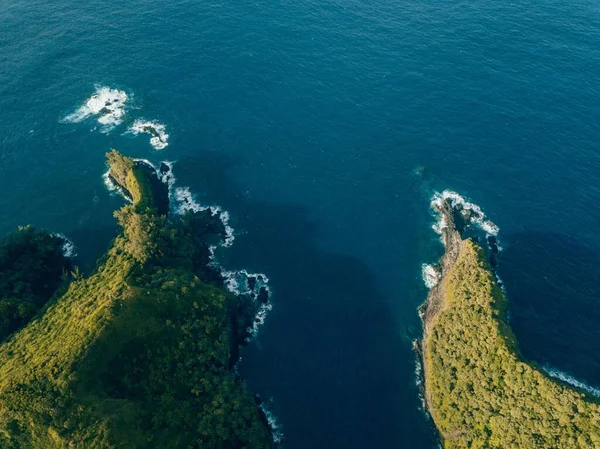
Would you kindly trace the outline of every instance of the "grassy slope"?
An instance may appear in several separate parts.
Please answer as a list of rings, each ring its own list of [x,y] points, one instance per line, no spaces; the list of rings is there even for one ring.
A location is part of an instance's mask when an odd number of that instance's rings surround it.
[[[117,237],[96,273],[87,278],[74,281],[65,294],[49,306],[44,314],[0,346],[0,447],[4,449],[47,448],[269,448],[272,441],[251,395],[230,370],[232,339],[228,309],[229,299],[223,290],[204,283],[188,269],[191,264],[172,264],[182,258],[165,258],[163,248],[150,246],[152,253],[140,259],[140,248],[132,248],[131,236],[138,238],[146,229],[128,229],[151,222],[158,226],[148,236],[156,238],[157,232],[172,247],[176,247],[175,232],[153,214],[150,201],[144,197],[147,183],[125,158],[124,179],[135,200],[135,206],[126,206],[129,218],[123,235]]]
[[[442,310],[430,324],[425,356],[428,367],[426,382],[432,416],[444,440],[444,448],[495,448],[510,449],[549,448],[557,449],[600,448],[600,405],[592,398],[552,380],[537,368],[522,361],[513,335],[506,321],[506,298],[498,286],[480,248],[469,239],[461,243],[458,259],[443,280],[444,302]]]

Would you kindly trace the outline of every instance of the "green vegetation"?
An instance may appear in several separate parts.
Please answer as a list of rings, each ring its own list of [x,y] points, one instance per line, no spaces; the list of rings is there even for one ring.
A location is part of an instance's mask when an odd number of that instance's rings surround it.
[[[480,448],[491,449],[553,449],[600,448],[600,407],[594,398],[554,381],[534,366],[522,361],[513,335],[506,321],[507,300],[498,285],[481,249],[470,240],[463,240],[460,244],[458,258],[445,275],[440,287],[443,298],[442,310],[429,322],[425,343],[426,381],[427,398],[431,414],[440,432],[446,449]]]
[[[57,290],[63,281],[63,276],[71,268],[69,260],[63,255],[62,247],[65,242],[64,238],[28,227],[20,227],[17,231],[6,236],[0,243],[0,341],[29,322]]]
[[[176,222],[168,221],[157,202],[156,189],[148,171],[113,151],[108,155],[113,179],[129,192],[135,202],[115,213],[124,231],[115,240],[94,274],[86,278],[77,277],[61,296],[51,300],[44,313],[0,345],[0,448],[5,449],[120,449],[271,448],[272,439],[264,418],[242,380],[232,372],[237,348],[248,319],[238,314],[244,308],[239,298],[229,295],[214,282],[218,277],[206,267],[206,241],[219,231],[206,224],[203,214],[191,214]]]

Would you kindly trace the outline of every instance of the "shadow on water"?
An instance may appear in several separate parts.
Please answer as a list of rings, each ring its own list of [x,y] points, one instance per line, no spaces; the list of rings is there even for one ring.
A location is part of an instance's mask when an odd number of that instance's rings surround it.
[[[89,274],[93,272],[96,268],[98,259],[105,254],[107,250],[110,246],[110,242],[116,237],[118,230],[116,223],[112,226],[88,227],[80,227],[73,230],[68,233],[69,238],[76,244],[77,257],[75,262],[79,267],[82,273]]]
[[[325,448],[331,449],[405,447],[414,449],[435,447],[430,426],[421,411],[415,385],[414,360],[410,342],[399,334],[387,304],[378,292],[369,268],[359,259],[339,254],[331,254],[318,248],[315,241],[319,233],[319,225],[306,207],[296,204],[271,204],[252,200],[249,193],[240,193],[229,175],[234,162],[216,153],[210,152],[198,156],[181,158],[174,169],[180,186],[188,185],[202,199],[209,199],[232,211],[233,225],[244,234],[237,237],[226,265],[264,271],[271,279],[274,308],[254,343],[245,350],[241,368],[252,389],[260,393],[263,399],[274,398],[272,408],[283,424],[286,449]]]
[[[524,356],[542,365],[548,364],[592,385],[600,386],[600,355],[598,351],[600,312],[598,305],[600,298],[600,248],[591,244],[583,243],[565,235],[539,232],[525,232],[502,237],[507,248],[501,253],[499,272],[505,282],[511,310],[511,323]]]

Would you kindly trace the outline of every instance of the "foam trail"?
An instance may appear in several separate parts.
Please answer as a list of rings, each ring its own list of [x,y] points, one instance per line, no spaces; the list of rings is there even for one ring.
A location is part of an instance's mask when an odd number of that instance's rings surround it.
[[[224,279],[224,285],[227,290],[237,295],[244,295],[250,297],[257,307],[257,310],[252,324],[248,331],[252,337],[256,337],[260,328],[264,323],[268,314],[273,307],[270,301],[271,293],[268,283],[269,279],[265,274],[259,273],[250,273],[246,270],[240,270],[230,271],[222,270],[221,273]]]
[[[560,371],[556,369],[549,366],[544,366],[543,369],[548,375],[572,386],[582,390],[596,397],[600,398],[600,389],[589,385],[582,381],[578,380],[566,373]]]
[[[225,234],[222,246],[227,247],[231,247],[235,239],[234,230],[229,223],[230,217],[228,212],[223,210],[218,206],[203,206],[197,201],[195,196],[190,191],[188,187],[176,187],[173,192],[173,197],[175,204],[175,213],[182,215],[189,211],[197,212],[201,211],[210,210],[213,216],[218,215],[225,228]]]
[[[129,129],[132,134],[137,135],[141,133],[149,134],[151,136],[150,143],[155,150],[162,150],[168,146],[168,140],[169,136],[166,132],[166,126],[156,121],[148,121],[141,119],[137,119]]]
[[[103,180],[106,187],[109,192],[114,193],[119,193],[127,202],[133,203],[132,199],[126,193],[121,186],[120,186],[113,181],[110,176],[110,169],[102,175]]]
[[[273,308],[272,304],[269,302],[260,306],[258,311],[255,316],[250,332],[252,337],[256,337],[261,326],[264,324],[269,313]]]
[[[425,285],[428,289],[435,287],[439,282],[441,275],[440,271],[435,265],[429,264],[422,264],[422,278]]]
[[[125,115],[125,109],[128,95],[123,91],[105,86],[96,86],[96,91],[83,105],[74,112],[64,117],[61,121],[67,123],[77,123],[96,115],[98,123],[104,126],[104,130],[108,131],[122,123]]]
[[[69,258],[73,258],[77,256],[76,248],[73,242],[67,237],[61,233],[54,233],[50,235],[60,238],[64,241],[61,247],[62,251],[64,257]]]
[[[267,420],[272,433],[273,441],[276,447],[281,447],[281,444],[284,438],[282,426],[278,421],[274,413],[267,409],[263,402],[261,403],[260,408],[264,414]]]

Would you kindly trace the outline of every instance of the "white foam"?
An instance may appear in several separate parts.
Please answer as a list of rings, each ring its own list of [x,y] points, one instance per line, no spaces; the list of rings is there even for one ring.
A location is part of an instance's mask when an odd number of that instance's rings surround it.
[[[77,123],[94,116],[97,117],[97,121],[105,128],[103,129],[107,131],[121,124],[125,115],[125,106],[129,96],[123,91],[104,86],[96,86],[96,91],[80,108],[62,119],[63,122],[72,123]]]
[[[258,311],[255,316],[250,333],[252,337],[256,337],[260,328],[264,323],[269,313],[273,309],[272,303],[268,302],[261,305]]]
[[[155,170],[157,170],[153,163],[149,160],[144,158],[133,158],[133,161],[136,162],[141,162],[147,165]]]
[[[600,398],[600,389],[589,385],[582,381],[578,380],[566,373],[560,371],[556,369],[549,366],[544,366],[543,369],[548,375],[552,377],[560,380],[572,386],[580,389],[588,393]]]
[[[102,175],[104,183],[109,192],[113,193],[117,193],[121,195],[125,200],[131,203],[133,202],[131,198],[125,192],[121,186],[117,184],[111,179],[110,174],[110,169]]]
[[[480,206],[468,201],[462,196],[456,192],[449,190],[445,190],[441,193],[435,192],[431,201],[431,207],[435,210],[439,208],[445,200],[449,200],[452,207],[460,212],[466,220],[467,224],[473,225],[478,227],[488,235],[497,236],[499,232],[499,227],[491,221],[487,219]],[[441,216],[433,227],[436,232],[441,233],[441,231],[446,225]]]
[[[440,214],[440,218],[432,225],[432,228],[436,233],[442,235],[443,231],[447,226],[447,224],[445,216],[441,215]]]
[[[268,289],[269,280],[267,276],[261,273],[250,273],[246,270],[238,270],[234,271],[223,271],[222,273],[225,278],[225,287],[231,292],[240,295],[250,294],[255,296],[253,297],[258,297],[261,287],[265,287]],[[249,279],[251,278],[255,278],[256,282],[253,289],[250,288]]]
[[[283,430],[281,425],[276,417],[273,412],[267,409],[263,402],[261,403],[260,408],[263,412],[267,420],[272,434],[274,444],[279,448],[284,438]]]
[[[497,225],[492,222],[488,220],[485,220],[481,222],[480,221],[479,225],[483,231],[492,236],[497,236],[499,232],[499,229]]]
[[[110,177],[110,169],[102,175],[103,180],[106,187],[110,192],[113,192],[117,190],[117,186],[112,180]]]
[[[422,410],[426,410],[427,408],[423,391],[423,369],[421,357],[416,353],[415,362],[415,384],[418,390],[418,396],[421,403]],[[420,344],[417,341],[413,341],[413,346]]]
[[[234,229],[229,225],[229,221],[230,217],[228,212],[219,210],[219,217],[225,228],[225,235],[223,245],[225,247],[230,247],[233,243],[235,239],[234,233]]]
[[[425,285],[429,289],[434,287],[438,284],[441,277],[441,274],[439,270],[435,265],[429,264],[422,264],[422,278]]]
[[[76,248],[73,242],[67,237],[61,233],[53,233],[52,235],[59,238],[63,240],[63,243],[61,247],[62,251],[64,257],[69,258],[73,258],[77,256]]]
[[[260,328],[264,323],[267,316],[273,307],[270,301],[271,293],[268,283],[269,279],[265,274],[259,273],[250,273],[246,270],[240,270],[230,271],[222,270],[221,273],[224,279],[224,285],[227,290],[237,295],[245,295],[250,297],[254,302],[257,307],[257,311],[252,324],[248,331],[252,337],[256,336]],[[267,296],[267,300],[265,303],[257,301],[262,289],[266,290]],[[251,277],[255,279],[253,288],[250,288],[250,281]]]
[[[208,247],[210,264],[219,270],[224,280],[224,287],[233,294],[247,296],[255,303],[256,313],[251,326],[247,329],[251,337],[255,337],[265,321],[268,314],[273,307],[270,301],[271,294],[268,277],[261,273],[251,273],[246,270],[240,270],[228,271],[219,266],[215,253],[218,246],[212,245]],[[234,230],[229,224],[230,217],[228,212],[223,210],[218,206],[204,206],[199,203],[188,187],[175,187],[176,179],[173,172],[173,162],[161,161],[170,169],[166,172],[162,172],[158,169],[147,159],[133,159],[137,162],[143,162],[155,169],[160,180],[169,186],[169,197],[174,214],[182,215],[189,211],[195,212],[210,211],[212,216],[218,216],[225,229],[225,234],[222,242],[219,246],[230,247],[235,239]],[[110,191],[120,193],[131,202],[121,187],[113,182],[109,175],[110,170],[103,175],[105,184]],[[260,292],[264,289],[267,295],[266,302],[259,301]],[[254,286],[250,287],[250,278],[254,279]]]
[[[161,161],[161,163],[167,166],[169,170],[165,173],[158,171],[157,173],[160,180],[168,186],[169,190],[169,195],[174,187],[176,179],[173,172],[173,162],[169,161]]]
[[[194,195],[190,192],[189,187],[178,187],[173,190],[174,209],[176,214],[183,215],[188,211],[197,212],[203,210],[202,206],[197,202]]]
[[[166,132],[166,126],[156,121],[148,121],[141,119],[137,119],[129,129],[129,131],[135,135],[142,133],[148,134],[151,136],[150,143],[155,150],[162,150],[168,146],[168,140],[169,136]]]
[[[213,216],[219,215],[218,216],[223,225],[225,230],[225,234],[222,246],[227,247],[231,247],[235,239],[234,230],[229,224],[230,216],[227,211],[222,210],[220,206],[203,206],[196,200],[196,196],[192,194],[188,187],[178,187],[173,190],[174,209],[176,214],[183,215],[188,211],[197,212],[209,210]]]

